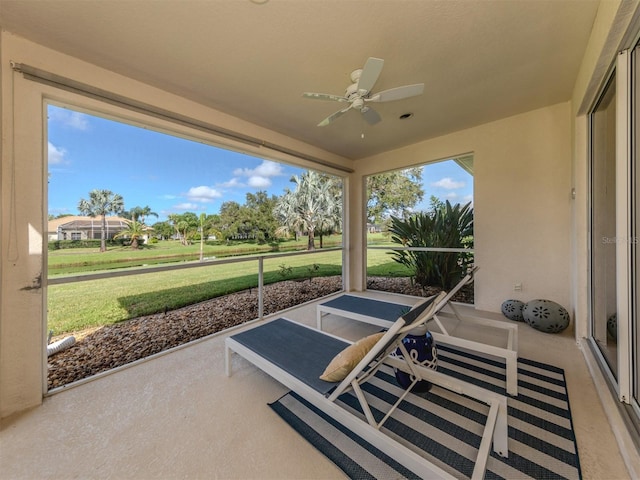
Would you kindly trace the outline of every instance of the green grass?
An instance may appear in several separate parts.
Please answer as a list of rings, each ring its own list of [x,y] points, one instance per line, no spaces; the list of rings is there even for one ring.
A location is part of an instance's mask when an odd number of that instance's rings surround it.
[[[55,335],[72,332],[92,327],[112,324],[131,318],[178,308],[229,293],[257,287],[258,261],[248,261],[236,263],[207,266],[182,270],[155,273],[48,286],[48,329],[53,330]],[[320,268],[312,274],[316,276],[341,275],[341,251],[325,252],[320,251],[311,255],[264,259],[264,284],[295,278],[304,278],[310,276],[309,269],[315,263]],[[282,277],[280,264],[291,268],[291,272]]]
[[[156,244],[146,245],[137,250],[126,247],[111,247],[105,252],[100,252],[94,248],[84,248],[55,250],[48,253],[48,264],[49,276],[63,275],[71,273],[98,271],[137,266],[197,260],[200,254],[200,244],[197,242],[191,245],[183,246],[177,241],[161,241]],[[229,245],[204,245],[203,252],[204,257],[223,257],[285,251],[302,250],[306,249],[306,238],[297,241],[291,240],[274,244],[240,243]],[[332,235],[324,239],[324,248],[340,246],[343,238],[339,235]],[[319,247],[319,238],[315,243]]]
[[[385,250],[369,249],[367,252],[367,276],[401,277],[407,277],[412,275],[412,271],[405,266],[393,260],[389,252]]]
[[[98,326],[112,324],[136,317],[179,308],[226,294],[257,287],[258,262],[252,261],[206,266],[194,268],[48,286],[48,328],[58,335]],[[181,246],[178,242],[160,242],[152,247],[134,251],[128,248],[113,248],[102,254],[92,249],[59,250],[49,253],[50,276],[80,272],[108,270],[108,269],[198,259],[200,245]],[[311,255],[271,258],[264,256],[264,283],[268,284],[284,280],[318,276],[340,275],[342,271],[342,256],[340,251],[325,252],[321,250]],[[403,266],[393,260],[385,250],[368,250],[367,274],[373,276],[407,276],[411,273]],[[257,248],[264,247],[267,252],[272,248],[255,244],[205,246],[204,257],[237,255],[255,253]],[[281,251],[306,246],[306,238],[298,242],[291,241],[280,244]],[[325,237],[325,246],[342,240],[337,236]],[[309,272],[314,264],[318,265],[319,269]]]

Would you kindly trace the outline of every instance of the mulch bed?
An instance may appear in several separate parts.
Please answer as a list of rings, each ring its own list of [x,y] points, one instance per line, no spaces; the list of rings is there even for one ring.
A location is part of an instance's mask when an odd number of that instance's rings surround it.
[[[216,298],[168,312],[140,317],[112,325],[102,327],[89,332],[78,332],[76,344],[67,349],[48,358],[48,389],[59,387],[132,362],[249,321],[258,317],[258,296],[256,288]],[[340,276],[334,276],[302,281],[286,281],[264,286],[264,314],[268,315],[330,294],[342,289],[342,280]],[[438,293],[439,289],[428,288],[425,292],[404,278],[391,278],[373,277],[368,280],[367,289],[419,296],[430,296]],[[467,286],[453,299],[465,303],[473,303],[473,286]]]

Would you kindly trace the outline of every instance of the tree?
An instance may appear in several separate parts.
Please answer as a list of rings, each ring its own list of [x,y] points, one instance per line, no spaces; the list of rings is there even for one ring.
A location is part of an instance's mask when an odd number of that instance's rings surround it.
[[[219,218],[220,224],[219,224],[221,232],[227,241],[244,235],[243,228],[241,205],[234,201],[226,201],[228,202],[223,202],[220,208]]]
[[[422,167],[415,167],[404,170],[400,170],[374,175],[367,177],[367,216],[369,221],[373,223],[381,223],[385,218],[392,216],[406,218],[413,207],[423,199],[424,193],[422,186]]]
[[[440,199],[434,195],[430,196],[429,204],[430,208],[429,209],[430,212],[434,212],[439,210],[443,210],[446,208],[446,204]]]
[[[202,262],[203,260],[203,252],[205,233],[205,229],[206,215],[204,212],[200,214],[199,219],[200,246],[200,250],[199,261]]]
[[[152,228],[156,234],[156,235],[161,237],[161,239],[166,239],[170,238],[174,231],[173,227],[170,223],[166,221],[157,222],[152,225]]]
[[[286,189],[284,196],[280,197],[274,209],[274,216],[282,223],[282,228],[291,231],[305,231],[308,237],[307,250],[315,250],[315,233],[323,228],[329,228],[330,225],[335,226],[339,223],[336,219],[341,219],[342,213],[342,198],[335,194],[335,185],[330,177],[321,175],[313,171],[307,171],[299,177],[294,175],[290,180],[296,184],[294,191]]]
[[[246,200],[244,208],[240,211],[246,215],[245,223],[250,225],[254,230],[255,236],[259,243],[263,243],[272,240],[278,227],[278,222],[272,213],[278,201],[278,197],[273,194],[270,198],[265,191],[259,191],[254,194],[250,193],[246,193]]]
[[[197,232],[200,222],[196,214],[192,212],[186,212],[182,214],[173,214],[169,215],[169,220],[173,226],[181,242],[185,246],[189,244],[190,240]]]
[[[153,216],[157,218],[160,216],[157,213],[153,212],[149,206],[142,207],[137,206],[127,211],[123,216],[128,219],[145,224],[145,218],[149,216]]]
[[[149,227],[148,227],[142,223],[135,220],[127,221],[128,227],[127,229],[124,229],[114,236],[114,238],[131,238],[131,249],[138,249],[139,245],[138,240],[144,237],[145,234],[148,233]]]
[[[101,216],[101,241],[100,252],[106,252],[106,215],[111,214],[120,215],[124,210],[124,202],[122,196],[115,194],[109,190],[95,189],[89,192],[89,200],[81,199],[78,204],[78,209],[82,214],[93,217]]]
[[[343,194],[342,181],[336,177],[324,174],[320,174],[322,181],[327,182],[327,188],[323,190],[323,194],[329,197],[323,200],[327,203],[327,210],[323,216],[321,216],[317,231],[320,241],[320,248],[323,248],[323,239],[324,235],[328,235],[342,231],[342,202]]]
[[[210,215],[206,215],[204,222],[204,233],[206,238],[212,235],[217,239],[224,238],[220,230],[220,215],[216,214],[212,214]]]

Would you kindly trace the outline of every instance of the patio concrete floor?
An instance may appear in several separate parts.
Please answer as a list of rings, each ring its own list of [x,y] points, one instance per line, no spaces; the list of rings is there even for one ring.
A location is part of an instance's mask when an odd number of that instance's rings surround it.
[[[239,356],[233,358],[233,376],[226,377],[224,371],[224,339],[230,332],[222,333],[103,376],[47,397],[41,406],[3,421],[0,433],[0,479],[175,479],[327,479],[344,478],[344,474],[289,427],[267,406],[288,390]],[[538,332],[522,323],[519,332],[519,356],[555,365],[565,370],[583,477],[587,479],[630,479],[582,352],[569,331],[554,335]],[[328,315],[324,320],[325,330],[352,340],[377,331],[377,327]],[[315,302],[278,315],[315,326]],[[366,296],[391,298],[386,294],[368,291]],[[484,315],[507,321],[501,315]]]

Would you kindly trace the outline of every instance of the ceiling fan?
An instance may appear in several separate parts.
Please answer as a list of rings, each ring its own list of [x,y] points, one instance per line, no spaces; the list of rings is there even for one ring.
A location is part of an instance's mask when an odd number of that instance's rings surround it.
[[[385,102],[403,99],[423,94],[424,83],[402,86],[375,93],[371,92],[382,70],[384,59],[369,57],[363,68],[353,71],[350,77],[353,83],[346,88],[345,96],[307,92],[303,93],[303,97],[313,99],[326,100],[349,103],[347,107],[337,111],[320,122],[318,126],[324,126],[328,125],[352,109],[359,110],[366,121],[372,126],[382,119],[376,111],[366,104],[370,102]]]

